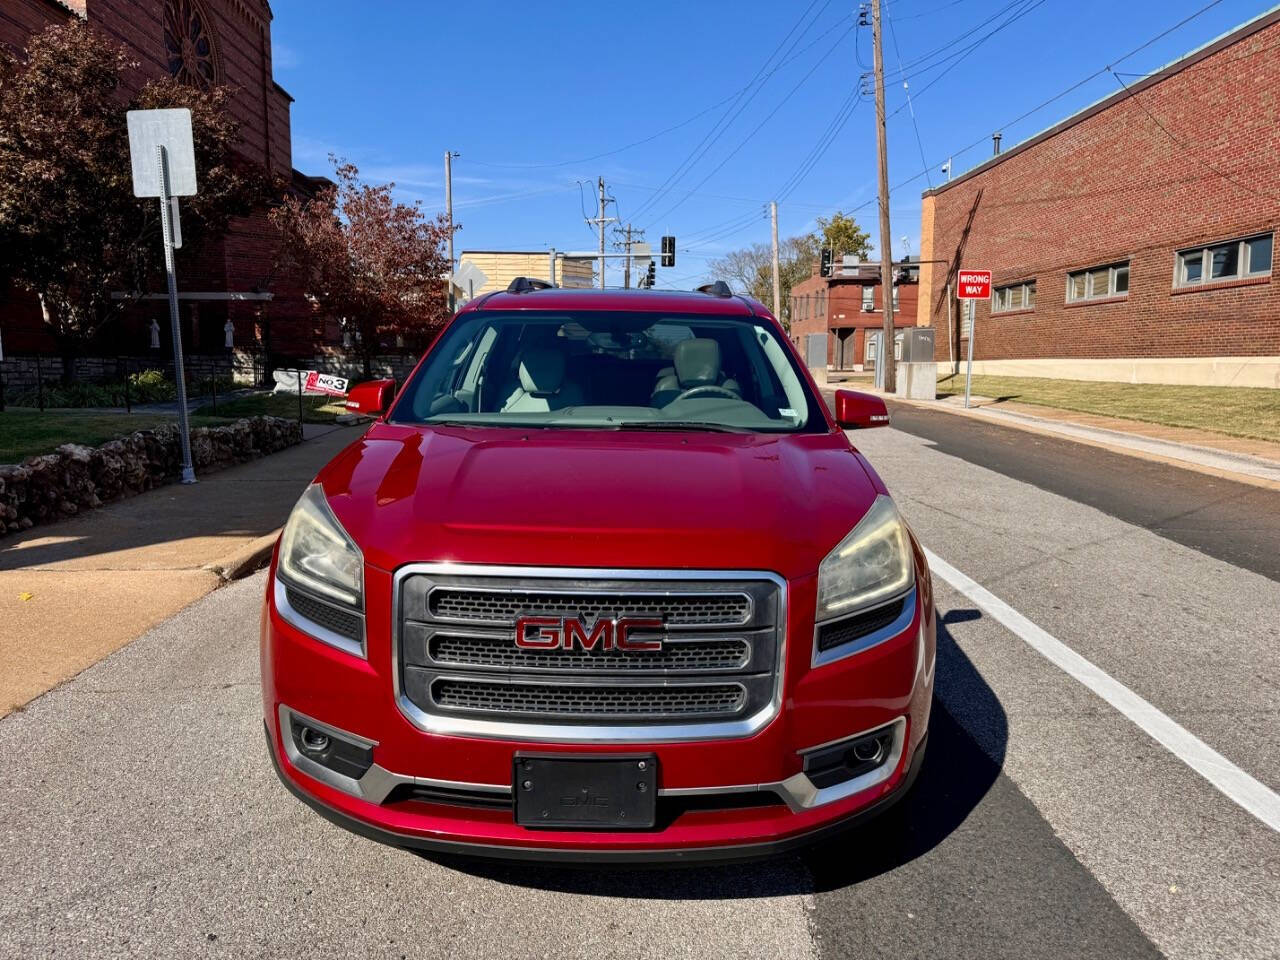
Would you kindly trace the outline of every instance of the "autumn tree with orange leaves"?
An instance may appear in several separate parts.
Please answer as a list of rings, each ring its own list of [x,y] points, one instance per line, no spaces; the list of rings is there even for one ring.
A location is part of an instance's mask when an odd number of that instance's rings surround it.
[[[299,273],[309,296],[314,298],[324,311],[337,317],[344,330],[354,334],[363,359],[365,375],[370,376],[373,356],[400,337],[414,347],[423,347],[448,318],[445,296],[446,277],[450,267],[444,251],[450,226],[442,214],[428,219],[419,203],[403,204],[393,198],[394,184],[373,185],[361,181],[356,165],[331,157],[336,182],[308,200],[290,197],[272,211],[270,219],[281,235],[281,259],[285,267]]]

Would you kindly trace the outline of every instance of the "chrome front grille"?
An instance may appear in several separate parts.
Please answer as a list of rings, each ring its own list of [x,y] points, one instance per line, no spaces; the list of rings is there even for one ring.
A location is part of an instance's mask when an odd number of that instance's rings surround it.
[[[749,735],[777,713],[785,613],[785,585],[773,575],[683,572],[604,573],[515,568],[420,567],[403,569],[396,577],[398,688],[402,708],[417,725],[432,731],[539,739],[606,739],[615,741]],[[516,646],[516,620],[521,617],[568,618],[590,629],[600,621],[636,618],[661,621],[663,627],[643,633],[663,640],[660,650],[618,650],[597,642],[585,649],[580,637],[573,647],[547,650]]]

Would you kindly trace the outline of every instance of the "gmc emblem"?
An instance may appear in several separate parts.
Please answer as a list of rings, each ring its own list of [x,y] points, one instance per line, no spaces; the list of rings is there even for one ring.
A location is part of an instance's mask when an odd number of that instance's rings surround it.
[[[627,617],[614,619],[598,619],[589,628],[581,618],[545,616],[521,616],[515,622],[515,642],[518,647],[539,650],[573,650],[575,646],[588,651],[598,648],[602,651],[659,651],[662,647],[662,639],[633,639],[631,633],[638,631],[662,630],[663,620],[652,618]]]

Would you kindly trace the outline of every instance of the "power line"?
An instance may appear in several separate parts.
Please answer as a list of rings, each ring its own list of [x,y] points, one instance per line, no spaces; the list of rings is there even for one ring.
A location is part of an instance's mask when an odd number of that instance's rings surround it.
[[[1252,195],[1272,199],[1280,199],[1278,195],[1256,190],[1237,180],[1229,174],[1220,170],[1205,160],[1191,147],[1171,132],[1142,102],[1136,95],[1136,91],[1132,89],[1108,66],[1107,71],[1111,73],[1126,94],[1125,99],[1129,99],[1139,106],[1152,122],[1174,143],[1209,171],[1243,191]]]
[[[928,174],[928,164],[925,157],[922,139],[912,104],[908,81],[904,79],[903,85],[919,151],[921,162],[926,171],[927,182],[932,189],[931,178]],[[900,68],[902,64],[901,56],[896,35],[893,18],[886,14],[884,18],[888,21],[890,35]]]
[[[760,122],[714,167],[689,192],[654,220],[659,220],[669,215],[677,209],[720,170],[745,146],[752,141],[755,136],[777,113],[835,51],[854,28],[850,26],[839,36],[834,44],[813,65]]]
[[[1211,0],[1211,1],[1146,41],[1077,82],[1041,102],[1012,120],[1001,125],[996,129],[1006,129],[1013,126],[1088,83],[1092,80],[1108,72],[1109,68],[1124,62],[1220,4],[1224,0]],[[949,157],[958,157],[987,142],[989,137],[985,135],[965,146],[949,153]],[[926,164],[925,168],[895,185],[892,189],[896,190],[924,177],[930,165]],[[866,208],[876,201],[872,200],[852,208],[851,212]]]
[[[777,68],[766,75],[766,70],[796,31],[809,17],[818,0],[810,0],[809,4],[776,46],[727,110],[671,174],[663,182],[658,191],[635,212],[637,217],[653,205],[670,190],[707,151],[762,89],[765,82]],[[753,92],[743,100],[747,90],[754,87]],[[803,35],[803,31],[792,44],[792,49]],[[824,0],[823,10],[832,0]]]
[[[542,169],[569,166],[588,162],[618,154],[653,141],[686,126],[732,100],[749,89],[755,82],[754,77],[752,82],[730,93],[721,99],[679,122],[638,140],[630,142],[619,147],[585,157],[558,161],[505,163],[501,162],[474,160],[468,161],[476,165],[496,168],[517,169]],[[818,37],[783,60],[765,75],[765,80],[800,57],[838,25],[845,21],[841,18],[820,33]]]
[[[922,95],[937,83],[948,73],[963,62],[965,56],[1007,27],[1044,4],[1047,0],[1033,0],[994,28],[971,43],[942,59],[900,79],[908,80],[951,61],[949,65],[934,77],[918,92],[917,96]],[[896,115],[902,109],[901,105],[888,116]]]

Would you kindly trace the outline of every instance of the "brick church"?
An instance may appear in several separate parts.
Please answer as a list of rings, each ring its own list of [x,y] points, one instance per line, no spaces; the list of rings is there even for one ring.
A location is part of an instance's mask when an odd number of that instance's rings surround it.
[[[236,91],[232,107],[240,125],[242,155],[291,184],[295,192],[309,196],[327,181],[294,171],[291,164],[290,95],[273,79],[271,52],[271,9],[266,0],[5,0],[0,6],[0,44],[20,53],[33,33],[78,17],[124,46],[140,67],[125,83],[139,87],[149,79],[169,75],[201,87],[224,83]],[[225,236],[202,245],[197,262],[180,261],[180,309],[186,353],[226,358],[226,323],[231,320],[236,353],[269,351],[276,356],[308,357],[323,337],[324,327],[295,284],[273,274],[274,244],[265,209],[232,222]],[[140,302],[112,333],[100,352],[138,357],[170,355],[168,309],[159,292]],[[0,287],[0,331],[6,356],[54,353],[54,343],[42,329],[36,298],[16,289]],[[151,320],[159,320],[163,343],[158,351],[151,346]]]

